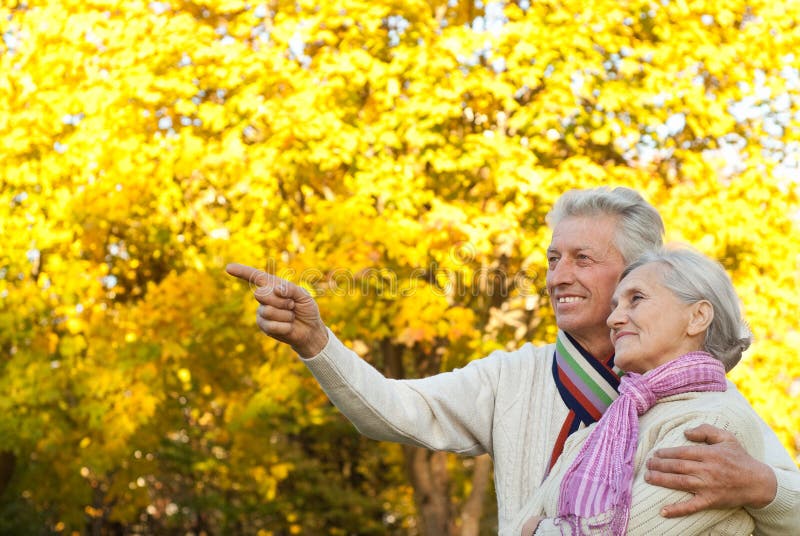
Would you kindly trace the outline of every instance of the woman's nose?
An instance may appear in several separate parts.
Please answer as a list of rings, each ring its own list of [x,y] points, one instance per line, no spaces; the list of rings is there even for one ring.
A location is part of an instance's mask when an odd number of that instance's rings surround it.
[[[619,306],[615,306],[608,317],[606,323],[609,328],[613,328],[620,325],[624,322],[624,315]]]

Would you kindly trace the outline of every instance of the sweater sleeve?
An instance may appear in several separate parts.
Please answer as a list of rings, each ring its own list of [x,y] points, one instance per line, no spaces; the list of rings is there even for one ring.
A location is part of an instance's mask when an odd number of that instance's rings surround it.
[[[334,405],[365,435],[374,439],[411,444],[431,449],[474,455],[491,452],[493,415],[500,363],[491,356],[471,363],[464,368],[417,380],[396,380],[387,378],[345,346],[329,331],[328,345],[316,356],[303,360]]]
[[[764,461],[771,466],[776,475],[777,485],[776,495],[772,502],[764,508],[747,510],[755,520],[756,524],[754,536],[781,536],[791,534],[800,534],[800,471],[779,441],[773,430],[762,420],[758,419],[763,438],[765,449]]]
[[[759,509],[747,509],[756,521],[756,527],[754,531],[754,536],[780,536],[790,534],[800,534],[800,494],[800,473],[796,467],[789,469],[773,466],[777,481],[777,491],[775,499],[766,507]]]

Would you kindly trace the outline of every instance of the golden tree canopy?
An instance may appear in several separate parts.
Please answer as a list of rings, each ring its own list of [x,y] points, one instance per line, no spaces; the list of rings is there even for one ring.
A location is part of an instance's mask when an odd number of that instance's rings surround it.
[[[377,367],[408,376],[432,374],[483,356],[493,349],[550,341],[555,329],[544,295],[545,213],[566,189],[608,184],[635,187],[663,212],[669,239],[688,243],[721,260],[735,281],[756,341],[731,376],[795,456],[800,446],[800,201],[800,41],[798,0],[687,0],[460,2],[406,0],[248,1],[3,0],[0,4],[0,348],[0,449],[14,468],[2,500],[0,532],[46,526],[56,531],[138,524],[154,532],[175,528],[223,533],[416,533],[415,508],[398,449],[360,439],[333,409],[290,351],[257,334],[246,289],[225,277],[222,268],[230,260],[257,265],[299,282],[316,294],[328,325]],[[449,459],[450,494],[456,512],[473,489],[469,460]]]

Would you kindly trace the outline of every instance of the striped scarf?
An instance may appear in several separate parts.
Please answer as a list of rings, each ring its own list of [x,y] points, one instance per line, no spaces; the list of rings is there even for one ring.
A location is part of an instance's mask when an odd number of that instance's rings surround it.
[[[597,421],[616,398],[619,382],[620,370],[613,365],[613,355],[604,362],[597,359],[582,348],[577,342],[564,332],[559,330],[557,338],[552,368],[553,378],[562,399],[569,410],[552,451],[548,465],[548,473],[562,452],[567,437],[579,429],[580,425],[588,425]]]
[[[722,363],[706,352],[691,352],[642,374],[628,373],[621,380],[619,397],[612,403],[591,432],[562,480],[558,506],[559,518],[569,524],[575,534],[581,534],[581,519],[606,514],[602,519],[592,520],[593,531],[604,531],[616,535],[625,534],[630,512],[633,475],[633,462],[638,440],[638,418],[663,397],[689,392],[726,391],[725,369]]]

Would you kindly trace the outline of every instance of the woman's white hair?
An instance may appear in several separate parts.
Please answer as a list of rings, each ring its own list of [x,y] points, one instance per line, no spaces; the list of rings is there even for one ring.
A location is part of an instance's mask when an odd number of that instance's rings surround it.
[[[751,332],[742,318],[739,298],[728,275],[721,264],[696,251],[685,247],[667,249],[663,248],[646,252],[626,267],[621,276],[621,280],[636,268],[653,263],[658,263],[664,266],[662,283],[684,302],[690,304],[705,300],[712,305],[714,313],[713,319],[706,332],[703,349],[718,359],[724,364],[726,371],[730,371],[741,359],[742,352],[748,348],[752,339]]]
[[[636,191],[625,187],[610,189],[605,186],[591,189],[571,190],[563,194],[557,201],[547,216],[547,222],[551,229],[564,219],[570,217],[612,216],[618,219],[614,242],[626,263],[632,262],[646,250],[658,248],[663,245],[664,224],[657,210]]]

